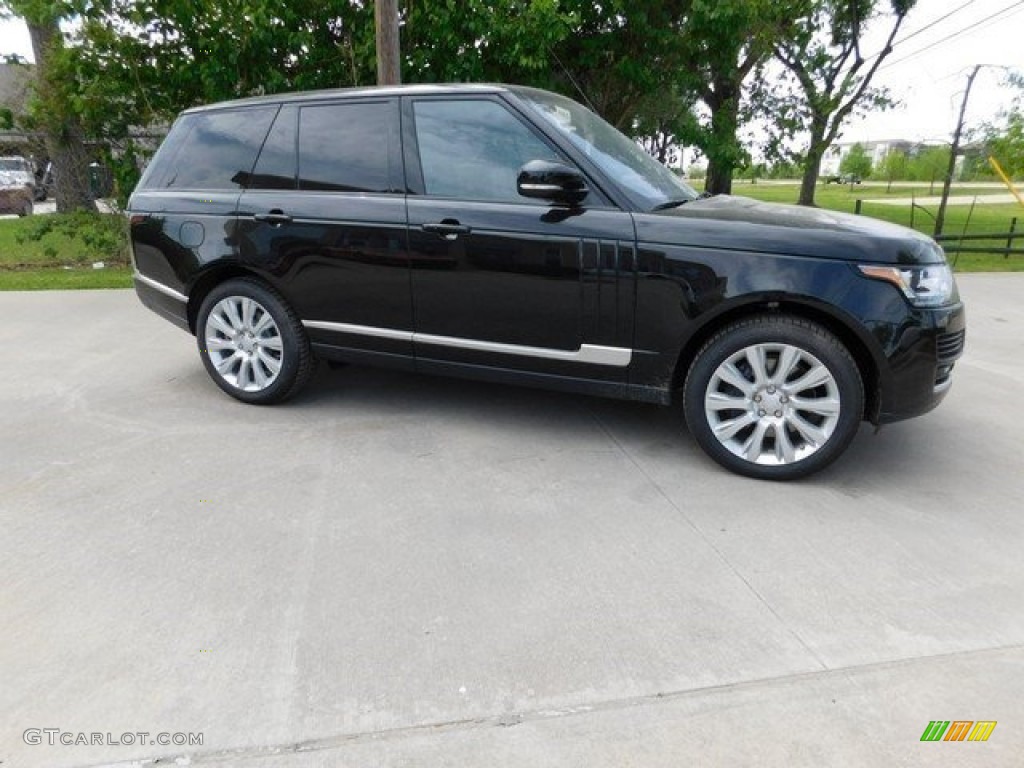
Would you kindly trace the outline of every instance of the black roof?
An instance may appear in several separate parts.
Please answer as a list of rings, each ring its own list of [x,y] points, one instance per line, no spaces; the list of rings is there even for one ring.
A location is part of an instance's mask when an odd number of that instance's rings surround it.
[[[256,106],[263,104],[273,104],[312,101],[343,98],[376,97],[407,95],[444,95],[473,93],[482,94],[506,92],[513,90],[514,86],[495,84],[469,83],[451,83],[449,84],[425,84],[390,86],[374,86],[281,93],[220,102],[191,108],[182,112],[185,114],[215,109]]]

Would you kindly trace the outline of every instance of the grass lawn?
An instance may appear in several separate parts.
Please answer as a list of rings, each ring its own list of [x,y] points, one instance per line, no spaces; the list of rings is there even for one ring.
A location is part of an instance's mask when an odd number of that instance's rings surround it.
[[[109,214],[83,214],[52,215],[0,219],[0,290],[37,290],[91,288],[122,288],[131,286],[131,277],[124,235],[124,221],[120,216]],[[93,269],[95,262],[104,262],[103,269]]]
[[[7,270],[0,270],[0,290],[22,291],[41,290],[92,289],[127,288],[132,286],[131,269],[126,266],[96,270],[89,268],[66,269],[60,268],[46,268]]]
[[[854,187],[834,185],[819,186],[815,202],[823,208],[854,214],[857,199],[905,199],[907,204],[897,206],[866,202],[862,203],[862,214],[913,228],[928,235],[932,235],[937,204],[913,207],[911,198],[928,197],[928,185],[912,187],[894,187],[888,195],[885,190],[886,185],[865,183]],[[1015,230],[1024,234],[1024,209],[1018,203],[998,204],[980,203],[973,205],[950,205],[946,209],[944,232],[950,235],[1007,233],[1013,218],[1019,219]],[[957,271],[1024,271],[1024,255],[957,253],[950,246],[948,256]],[[770,202],[795,203],[799,189],[797,184],[742,183],[734,183],[733,193]],[[994,185],[986,188],[953,188],[952,195],[960,196],[992,194],[1006,192],[1005,187]],[[973,241],[966,243],[972,247],[1006,247],[1006,240],[1005,236],[1000,239]],[[1014,241],[1014,248],[1024,248],[1024,235]]]

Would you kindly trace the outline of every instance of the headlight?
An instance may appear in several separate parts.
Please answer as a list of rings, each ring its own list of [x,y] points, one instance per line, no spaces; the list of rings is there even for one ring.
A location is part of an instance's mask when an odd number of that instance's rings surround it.
[[[860,271],[868,277],[887,281],[897,286],[912,304],[919,307],[936,307],[948,303],[954,295],[955,285],[952,272],[948,265],[941,263],[910,267],[895,267],[868,265],[859,265]]]

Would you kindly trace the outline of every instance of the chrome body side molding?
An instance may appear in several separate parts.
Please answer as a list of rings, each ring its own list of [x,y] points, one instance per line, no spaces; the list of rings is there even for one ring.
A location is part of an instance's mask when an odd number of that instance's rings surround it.
[[[631,349],[588,344],[582,344],[578,350],[566,350],[510,344],[465,338],[443,336],[367,326],[319,321],[303,321],[303,325],[308,328],[327,331],[385,338],[422,344],[501,354],[522,356],[616,367],[627,367],[633,358]]]

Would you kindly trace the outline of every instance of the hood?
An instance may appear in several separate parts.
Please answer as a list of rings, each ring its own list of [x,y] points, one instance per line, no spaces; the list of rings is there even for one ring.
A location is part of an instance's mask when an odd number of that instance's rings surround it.
[[[659,243],[861,262],[893,264],[943,263],[946,259],[942,250],[931,238],[907,228],[868,217],[815,208],[761,202],[748,198],[723,195],[694,201],[673,209],[635,215],[640,243]]]

